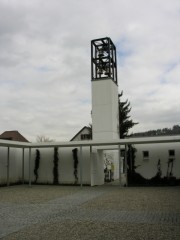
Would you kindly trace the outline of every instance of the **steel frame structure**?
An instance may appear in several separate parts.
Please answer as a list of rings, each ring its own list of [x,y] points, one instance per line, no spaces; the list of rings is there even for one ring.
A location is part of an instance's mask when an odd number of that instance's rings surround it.
[[[104,37],[106,38],[95,39],[91,41],[91,77],[92,81],[94,80],[98,80],[110,78],[111,79],[117,84],[117,65],[116,52],[116,48],[112,41],[109,37]]]

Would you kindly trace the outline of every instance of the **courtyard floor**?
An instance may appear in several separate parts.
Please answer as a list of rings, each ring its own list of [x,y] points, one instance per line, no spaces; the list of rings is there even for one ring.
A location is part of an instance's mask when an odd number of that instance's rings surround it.
[[[143,239],[166,240],[180,239],[180,187],[135,187],[121,188],[117,186],[79,187],[67,186],[35,186],[29,187],[26,185],[18,186],[4,187],[0,188],[0,239],[7,240],[41,239],[45,240],[48,239],[52,240],[57,239],[69,240],[78,239],[105,239],[139,240]]]

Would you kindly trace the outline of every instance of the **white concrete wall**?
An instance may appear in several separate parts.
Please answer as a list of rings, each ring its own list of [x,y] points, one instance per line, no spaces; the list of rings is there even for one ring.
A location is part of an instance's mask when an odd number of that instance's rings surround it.
[[[7,148],[5,147],[0,147],[0,184],[6,184],[7,182]]]
[[[102,185],[104,184],[104,159],[103,150],[99,150],[93,149],[92,153],[91,170],[91,186]]]
[[[166,144],[144,144],[135,146],[137,150],[136,154],[135,165],[140,167],[136,168],[136,172],[140,173],[143,177],[149,179],[155,176],[157,172],[157,165],[159,158],[161,161],[162,177],[166,176],[167,170],[167,165],[169,157],[169,150],[175,150],[175,158],[173,170],[173,176],[180,179],[180,143],[168,143]],[[96,185],[102,185],[104,182],[104,155],[103,150],[98,150],[93,147],[92,160],[90,162],[90,151],[89,147],[83,147],[83,152],[82,156],[83,160],[82,166],[83,176],[82,175],[83,184]],[[73,184],[75,180],[74,173],[74,162],[72,152],[72,148],[59,148],[59,184]],[[49,183],[49,184],[53,183],[53,162],[54,148],[43,149],[39,149],[41,155],[39,171],[39,178],[37,183]],[[9,179],[10,183],[16,183],[22,180],[22,149],[10,148],[9,175]],[[7,147],[0,147],[0,185],[7,183]],[[27,148],[25,151],[25,169],[24,173],[26,183],[29,179],[29,151]],[[119,167],[117,157],[118,159],[118,151],[111,151],[112,159],[115,165],[115,178],[118,178],[118,171]],[[32,183],[35,179],[34,172],[35,155],[36,149],[33,149],[31,156],[31,175]],[[78,172],[79,184],[80,182],[80,152],[78,148],[78,157],[79,161],[78,168]],[[149,151],[149,159],[144,160],[142,152],[145,151]]]
[[[22,149],[20,149],[10,148],[9,155],[9,182],[12,183],[16,183],[22,180]],[[0,147],[0,185],[7,184],[7,179],[8,163],[7,158],[8,160],[8,148],[6,147]]]
[[[92,81],[92,110],[93,140],[117,139],[119,138],[118,129],[119,129],[118,124],[119,124],[118,117],[119,116],[118,109],[118,86],[110,79],[104,79],[106,80]]]
[[[59,148],[58,152],[59,154],[58,170],[59,174],[59,184],[72,184],[75,182],[74,171],[74,161],[72,151],[73,148]],[[54,148],[42,149],[44,148],[40,149],[40,164],[38,172],[39,176],[37,183],[49,184],[53,184],[53,171],[54,163],[53,165],[54,155]],[[22,149],[18,149],[10,148],[9,169],[9,180],[10,184],[15,183],[22,181]],[[84,147],[82,153],[82,180],[83,184],[91,184],[91,176],[90,167],[91,169],[90,160],[90,151],[89,147]],[[0,147],[0,185],[7,184],[7,147]],[[25,182],[29,182],[29,150],[27,149],[25,150],[24,169],[24,178]],[[31,181],[34,182],[35,180],[34,170],[36,154],[36,149],[32,149],[31,154]],[[80,151],[78,148],[78,158],[79,162],[78,167],[78,172],[79,184],[80,182]]]
[[[176,178],[180,178],[180,143],[168,143],[164,144],[150,144],[134,145],[137,150],[136,154],[135,163],[136,166],[140,165],[137,169],[136,167],[136,172],[141,174],[143,177],[149,179],[155,176],[157,172],[157,165],[159,158],[161,161],[162,178],[163,177],[165,177],[167,172],[167,167],[169,156],[169,150],[174,149],[175,151],[175,159],[173,169],[173,174]],[[143,159],[143,151],[149,151],[149,159]]]
[[[59,148],[58,151],[58,155],[59,159],[58,163],[59,183],[60,184],[74,184],[75,180],[74,173],[74,161],[72,151],[73,148]],[[45,149],[41,148],[40,150],[39,148],[40,154],[40,164],[38,172],[39,173],[39,177],[37,183],[43,183],[52,184],[53,182],[53,172],[54,162],[53,164],[54,156],[54,149],[52,148]],[[82,151],[82,183],[90,185],[91,183],[90,162],[90,151],[88,147],[84,147]],[[35,148],[32,152],[31,171],[31,173],[32,183],[35,179],[34,170],[36,153],[35,152]],[[78,162],[79,160],[78,167],[78,179],[79,179],[78,183],[80,183],[80,150],[78,147]],[[29,170],[28,172],[29,163],[30,162],[26,161],[26,167],[25,178],[27,182],[29,179]]]

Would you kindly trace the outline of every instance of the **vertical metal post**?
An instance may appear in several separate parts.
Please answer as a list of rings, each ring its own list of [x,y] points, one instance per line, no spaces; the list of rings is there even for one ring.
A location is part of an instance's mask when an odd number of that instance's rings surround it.
[[[127,145],[125,145],[125,172],[126,182],[126,186],[128,186],[128,182],[127,169]]]
[[[93,57],[93,44],[91,40],[91,80],[94,78],[93,73],[93,65],[92,61]]]
[[[91,187],[92,185],[92,146],[90,146],[90,175]]]
[[[97,80],[98,77],[97,71],[98,72],[97,64],[95,64],[95,77]],[[95,58],[97,58],[97,47],[95,47]],[[94,71],[94,70],[93,69],[93,71]]]
[[[115,79],[114,74],[114,67],[115,69],[114,62],[115,64],[114,57],[114,47],[111,52],[112,52],[112,57],[113,61],[112,66],[112,75],[114,81]],[[116,82],[117,81],[115,81],[115,82]]]
[[[31,186],[31,148],[29,148],[29,186]]]
[[[24,184],[24,147],[22,150],[22,184]]]
[[[117,75],[117,58],[116,51],[116,47],[114,45],[115,50],[114,48],[115,52],[115,79],[116,85],[118,83],[117,80],[118,82]]]
[[[108,50],[109,54],[108,58],[109,64],[109,77],[112,78],[111,73],[112,75],[111,61],[111,56],[112,58],[111,54],[112,50],[111,51],[111,46],[110,39],[108,39]]]
[[[121,186],[122,185],[121,176],[121,147],[122,146],[118,145],[118,151],[119,165],[119,185]]]
[[[7,157],[7,186],[9,186],[9,173],[10,159],[10,149],[8,146]]]
[[[130,157],[130,167],[129,165],[131,172],[132,174],[132,167],[133,169],[132,162],[132,146],[131,144],[129,149]]]
[[[82,146],[80,146],[80,186],[82,187],[83,186],[82,181],[82,177],[83,173],[82,172]]]

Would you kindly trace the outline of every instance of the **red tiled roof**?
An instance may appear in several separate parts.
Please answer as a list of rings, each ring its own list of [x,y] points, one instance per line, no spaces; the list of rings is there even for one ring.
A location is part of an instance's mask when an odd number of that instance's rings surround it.
[[[30,142],[25,138],[17,131],[6,131],[0,135],[0,139],[9,140],[15,141],[26,142]]]

